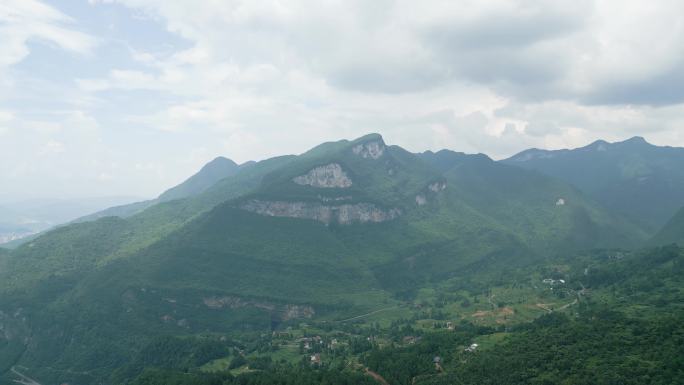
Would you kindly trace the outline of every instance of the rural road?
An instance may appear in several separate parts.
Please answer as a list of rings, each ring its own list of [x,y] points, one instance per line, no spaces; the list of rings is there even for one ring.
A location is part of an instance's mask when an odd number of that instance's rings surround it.
[[[378,382],[382,385],[389,385],[389,384],[382,376],[375,372],[367,368],[365,368],[365,373],[372,377]]]
[[[381,309],[368,313],[350,318],[338,321],[339,322],[346,322],[362,318],[372,315],[377,313],[395,308],[397,307],[395,306],[390,307]]]

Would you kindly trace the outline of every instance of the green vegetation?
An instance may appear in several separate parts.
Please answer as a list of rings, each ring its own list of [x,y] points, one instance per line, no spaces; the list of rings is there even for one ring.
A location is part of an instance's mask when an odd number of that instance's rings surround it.
[[[606,209],[566,183],[537,172],[495,162],[483,155],[467,155],[445,151],[416,155],[394,146],[385,146],[378,134],[354,140],[323,144],[302,155],[276,158],[238,167],[226,159],[207,167],[172,193],[177,199],[140,205],[141,212],[68,225],[38,237],[9,253],[0,251],[0,372],[4,379],[16,378],[12,368],[47,383],[94,384],[212,384],[377,383],[386,380],[391,384],[490,383],[605,383],[611,377],[644,383],[672,383],[682,368],[673,358],[680,347],[683,294],[682,249],[672,246],[639,252],[629,250],[645,242],[649,232]],[[240,208],[250,200],[312,203],[334,206],[367,203],[401,212],[397,218],[376,223],[326,224],[310,219],[261,215]],[[345,188],[320,188],[294,183],[292,179],[335,162],[354,183]],[[464,350],[473,343],[480,344],[473,353]],[[656,347],[637,348],[652,341]],[[597,367],[607,374],[596,378]]]
[[[655,236],[649,243],[654,246],[675,243],[680,245],[684,245],[684,207],[675,214],[675,215]]]
[[[161,194],[157,199],[161,202],[185,198],[201,194],[221,180],[236,174],[240,168],[236,163],[229,159],[221,157],[218,157],[207,164],[197,173],[189,178],[181,184],[170,189]]]
[[[660,147],[649,144],[642,138],[636,137],[623,142],[613,143],[598,141],[585,147],[572,150],[563,150],[551,151],[532,149],[518,154],[502,162],[516,166],[539,171],[545,174],[572,184],[608,209],[641,226],[644,230],[653,235],[671,218],[673,213],[684,205],[684,149],[673,147]]]

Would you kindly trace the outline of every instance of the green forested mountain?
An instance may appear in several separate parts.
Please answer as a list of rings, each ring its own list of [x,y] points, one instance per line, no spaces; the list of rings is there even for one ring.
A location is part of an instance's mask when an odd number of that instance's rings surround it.
[[[601,140],[579,149],[553,151],[534,149],[524,151],[502,162],[539,171],[572,184],[607,208],[628,218],[654,235],[671,217],[673,213],[684,205],[684,148],[678,148],[653,146],[640,137],[636,137],[623,142],[609,143]]]
[[[455,316],[474,333],[491,321],[493,326],[533,319],[547,311],[546,301],[566,301],[567,309],[574,305],[565,296],[579,298],[581,274],[593,277],[607,261],[581,258],[566,260],[570,256],[594,248],[613,250],[635,247],[648,239],[645,231],[612,213],[569,184],[535,171],[496,162],[485,156],[448,152],[412,154],[397,146],[387,146],[379,135],[372,134],[355,140],[325,143],[301,155],[274,158],[236,169],[222,161],[233,173],[221,179],[207,165],[201,173],[213,174],[214,183],[185,181],[185,187],[169,190],[191,195],[155,204],[132,216],[100,218],[55,229],[18,248],[0,262],[0,336],[0,370],[8,380],[19,373],[51,383],[139,383],[267,383],[278,370],[284,377],[333,378],[352,383],[358,379],[358,364],[371,367],[359,354],[379,347],[372,338],[402,325],[409,327],[401,338],[416,337],[410,328],[444,323]],[[300,367],[301,359],[319,351],[329,358],[327,372],[311,371],[309,361]],[[553,292],[541,278],[556,280],[574,276],[573,287]],[[324,341],[312,347],[310,338],[316,334],[331,335]],[[383,325],[364,322],[377,314]],[[623,255],[623,251],[609,251],[610,258]],[[628,277],[615,275],[620,283]]]
[[[160,203],[192,197],[201,194],[213,186],[222,179],[230,177],[236,174],[242,169],[252,166],[254,162],[249,162],[243,165],[239,165],[229,159],[222,157],[218,157],[207,164],[199,171],[180,184],[169,189],[161,194],[155,199],[148,200],[125,205],[112,207],[79,219],[79,223],[109,216],[115,216],[124,218],[132,216],[143,211],[148,208]]]
[[[676,243],[684,246],[684,208],[681,208],[668,222],[653,238],[649,243],[653,245],[663,245],[672,243]]]

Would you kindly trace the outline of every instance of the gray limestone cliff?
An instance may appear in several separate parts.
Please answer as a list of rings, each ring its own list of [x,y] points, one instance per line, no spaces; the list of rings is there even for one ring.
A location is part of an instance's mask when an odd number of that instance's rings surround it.
[[[368,158],[376,160],[380,158],[384,153],[386,145],[380,140],[374,140],[363,143],[357,145],[352,148],[353,153],[364,158]]]
[[[446,181],[440,181],[438,182],[433,182],[427,186],[427,191],[426,191],[415,196],[415,201],[418,206],[422,206],[428,203],[430,195],[436,194],[446,189],[447,186]]]
[[[314,168],[304,175],[298,176],[292,179],[293,182],[300,185],[306,185],[319,188],[347,188],[352,185],[352,181],[338,163],[332,163],[327,165]]]
[[[345,225],[356,223],[379,223],[395,219],[400,216],[401,212],[398,208],[386,209],[380,208],[373,204],[369,203],[344,204],[334,205],[327,205],[316,202],[296,202],[251,200],[243,204],[241,209],[265,216],[297,218],[315,220],[324,223],[328,225],[333,223]]]
[[[227,308],[228,309],[234,309],[248,307],[252,307],[277,314],[282,321],[286,321],[291,319],[312,318],[316,313],[313,307],[306,305],[287,304],[283,305],[262,301],[255,301],[235,296],[229,296],[217,297],[213,297],[203,298],[203,304],[208,308],[216,310]]]

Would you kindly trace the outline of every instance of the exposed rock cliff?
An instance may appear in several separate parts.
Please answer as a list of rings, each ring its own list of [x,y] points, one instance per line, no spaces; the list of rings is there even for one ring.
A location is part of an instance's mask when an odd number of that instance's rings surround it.
[[[284,305],[260,301],[253,301],[234,296],[224,296],[222,297],[213,297],[203,298],[204,305],[212,309],[221,309],[225,308],[234,309],[246,307],[252,307],[275,313],[283,322],[291,319],[306,318],[310,318],[315,315],[315,311],[313,307],[305,305],[286,304]]]
[[[345,225],[356,223],[365,223],[370,222],[377,223],[392,220],[398,217],[401,213],[400,209],[394,208],[388,210],[380,208],[373,204],[369,203],[344,204],[336,205],[326,205],[315,202],[296,202],[251,200],[243,204],[241,209],[267,216],[299,218],[315,220],[327,224],[335,223]]]
[[[427,204],[430,197],[435,195],[446,189],[447,186],[446,181],[438,181],[428,185],[426,191],[415,196],[415,200],[416,204],[420,206]]]
[[[437,192],[445,190],[447,185],[445,181],[440,181],[442,182],[435,182],[429,185],[428,188],[431,191],[436,193]]]
[[[380,140],[375,140],[362,143],[357,145],[352,148],[353,153],[360,156],[364,158],[378,159],[384,154],[385,148],[385,144]]]
[[[352,185],[352,181],[338,163],[332,163],[327,165],[314,168],[304,175],[298,176],[292,179],[294,183],[301,185],[307,185],[319,188],[347,188]]]

